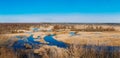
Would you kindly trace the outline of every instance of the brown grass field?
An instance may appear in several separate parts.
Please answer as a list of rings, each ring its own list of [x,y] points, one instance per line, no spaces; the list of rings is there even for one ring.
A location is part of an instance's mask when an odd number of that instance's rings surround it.
[[[30,35],[24,32],[15,32],[15,31],[15,30],[19,30],[19,28],[23,30],[27,30],[28,31],[31,26],[34,27],[38,27],[42,25],[38,24],[33,24],[35,25],[29,24],[11,24],[11,25],[3,24],[4,25],[0,25],[1,26],[2,26],[0,34],[0,58],[116,58],[120,58],[120,48],[119,50],[110,52],[105,49],[106,48],[103,48],[98,52],[95,47],[94,49],[93,47],[97,46],[111,46],[111,47],[115,46],[120,47],[120,32],[119,30],[120,26],[118,25],[108,25],[104,24],[100,25],[101,24],[97,25],[93,24],[91,25],[81,24],[83,25],[79,25],[73,24],[75,25],[56,24],[50,24],[46,25],[46,24],[42,24],[43,27],[45,25],[45,28],[50,28],[47,26],[54,26],[53,31],[49,32],[48,32],[44,30],[38,32],[34,32],[31,34],[34,34],[34,38],[38,37],[36,36],[41,36],[42,40],[41,38],[40,42],[46,42],[43,39],[45,35],[53,34],[57,34],[54,37],[56,40],[61,41],[71,46],[68,47],[70,48],[62,48],[55,46],[42,45],[39,49],[34,49],[34,50],[29,49],[24,51],[20,50],[20,51],[13,52],[12,49],[6,47],[11,44],[9,44],[8,40],[14,36],[19,35],[24,36],[28,36]],[[70,36],[69,32],[73,32],[72,31],[76,32],[76,35],[72,36]],[[93,48],[84,48],[82,47],[87,45],[91,45],[92,47]],[[33,54],[37,54],[37,56],[33,56]],[[62,27],[55,27],[57,26],[64,26]],[[12,26],[13,28],[6,26]],[[62,30],[60,31],[55,31],[57,30]],[[21,27],[24,26],[24,28]],[[14,33],[12,33],[13,31],[14,31]],[[16,40],[15,38],[14,40]],[[6,32],[8,33],[5,33]],[[27,57],[26,56],[27,54]]]

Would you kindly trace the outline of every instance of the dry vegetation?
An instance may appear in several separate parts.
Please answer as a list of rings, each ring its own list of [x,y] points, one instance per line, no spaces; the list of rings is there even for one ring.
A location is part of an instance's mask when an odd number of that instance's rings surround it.
[[[88,48],[90,49],[84,48],[82,48],[82,46],[75,45],[71,45],[70,47],[66,49],[57,47],[55,46],[43,46],[39,48],[41,49],[38,49],[34,50],[34,53],[38,55],[36,56],[40,55],[39,56],[38,58],[120,58],[120,51],[116,51],[112,52],[106,51],[104,48],[98,52],[99,51],[97,51],[93,48]],[[36,58],[34,54],[30,52],[32,50],[24,51],[26,50],[22,51],[16,51],[15,53],[9,49],[3,48],[4,47],[0,48],[0,58]],[[16,53],[18,54],[15,54]]]
[[[41,27],[41,26],[46,28],[50,26],[53,26],[53,29],[51,30],[56,31],[60,30],[67,31],[65,30],[74,31],[83,31],[88,32],[93,31],[91,32],[96,32],[101,31],[99,32],[108,31],[119,31],[117,30],[116,30],[116,26],[118,30],[119,28],[119,24],[115,25],[109,24],[101,25],[103,24],[53,24],[47,23],[43,24],[37,23],[1,23],[0,26],[1,27],[0,30],[1,31],[0,34],[4,34],[19,33],[24,33],[24,31],[19,31],[18,33],[18,30],[24,30],[29,31],[30,29],[30,27],[37,27],[37,28]],[[44,29],[43,31],[45,31]]]
[[[15,54],[12,50],[5,47],[0,47],[0,58],[17,58],[17,56]]]
[[[42,58],[120,58],[120,50],[118,51],[108,52],[110,51],[105,50],[105,48],[101,48],[103,49],[98,52],[95,48],[88,48],[90,49],[86,48],[84,48],[82,47],[86,44],[82,45],[80,44],[80,40],[79,39],[75,40],[74,40],[75,38],[72,39],[71,37],[71,40],[73,44],[70,45],[70,47],[65,49],[66,48],[61,48],[54,46],[50,46],[44,45],[39,48],[40,49],[35,49],[33,54],[32,50],[19,50],[15,52],[13,52],[13,50],[7,48],[7,46],[3,46],[5,47],[1,46],[0,49],[0,58],[11,58],[9,57],[14,58],[36,58],[36,55],[35,57],[34,53],[37,54],[37,57]],[[6,36],[1,36],[1,44],[3,43],[5,44],[6,43],[7,45],[7,41],[5,41],[9,39],[7,38],[11,38]],[[83,39],[81,42],[84,43],[88,43],[87,40]],[[114,43],[114,40],[118,41],[118,39],[111,39]],[[107,40],[106,41],[109,39],[106,39],[104,40],[103,41]],[[100,40],[98,43],[101,43]],[[97,41],[96,44],[98,46]],[[65,40],[68,41],[68,40],[69,39]],[[2,39],[7,39],[5,40]]]
[[[23,50],[13,51],[12,49],[8,48],[9,43],[8,42],[7,40],[10,38],[11,33],[20,33],[23,35],[22,33],[24,32],[16,32],[16,30],[21,30],[19,29],[26,30],[30,30],[28,29],[32,26],[36,27],[43,26],[47,27],[52,24],[43,25],[39,24],[0,24],[0,27],[1,27],[0,30],[1,31],[0,34],[5,34],[7,33],[7,36],[0,35],[0,58],[120,58],[120,48],[119,51],[115,51],[111,52],[108,51],[104,48],[101,49],[103,50],[98,51],[94,48],[83,48],[83,46],[88,45],[93,45],[93,47],[96,46],[120,46],[120,39],[119,34],[120,34],[118,30],[116,30],[116,28],[112,26],[107,26],[107,28],[105,24],[105,26],[101,25],[86,25],[83,27],[80,26],[80,30],[79,28],[75,28],[75,26],[73,25],[68,25],[70,24],[65,25],[61,24],[53,24],[54,28],[52,33],[54,33],[56,34],[55,38],[58,40],[62,41],[69,44],[70,46],[67,48],[60,48],[55,46],[51,46],[45,45],[41,46],[39,49],[35,49],[33,54],[33,50]],[[75,32],[79,35],[77,36],[69,36],[68,34],[70,30],[71,31],[77,31]],[[36,35],[40,34],[42,35],[44,34],[38,33],[33,33]],[[63,30],[61,31],[56,31],[58,30]],[[69,29],[69,31],[68,31],[67,32],[66,29],[68,30]],[[10,34],[9,36],[8,34],[9,32]],[[102,31],[104,33],[101,33]],[[46,33],[45,31],[44,33]],[[99,31],[100,33],[98,33]],[[20,34],[16,34],[18,35]]]
[[[42,58],[119,58],[120,56],[120,51],[116,51],[112,52],[106,51],[104,48],[98,52],[99,51],[97,51],[93,48],[88,48],[90,49],[86,48],[81,47],[83,46],[76,45],[72,45],[67,49],[65,49],[53,46],[44,46],[39,49],[36,49],[34,52],[42,56]]]

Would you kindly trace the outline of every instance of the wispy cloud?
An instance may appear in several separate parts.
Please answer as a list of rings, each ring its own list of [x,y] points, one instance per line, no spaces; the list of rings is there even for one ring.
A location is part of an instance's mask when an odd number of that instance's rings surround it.
[[[17,23],[15,22],[34,22],[32,23],[39,22],[66,22],[81,23],[120,23],[120,15],[119,14],[113,15],[115,14],[96,14],[98,15],[92,14],[38,14],[34,15],[0,15],[0,22],[2,23],[13,22]]]

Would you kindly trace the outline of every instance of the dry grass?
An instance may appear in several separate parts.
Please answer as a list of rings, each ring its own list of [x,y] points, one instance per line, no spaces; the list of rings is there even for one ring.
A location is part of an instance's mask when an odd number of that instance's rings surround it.
[[[68,58],[69,57],[68,52],[68,50],[67,49],[59,48],[55,46],[44,46],[39,49],[37,49],[33,52],[37,53],[43,57],[41,58]]]
[[[53,25],[55,26],[54,29],[56,31],[52,32],[41,32],[43,31],[39,32],[33,33],[35,36],[36,38],[39,34],[41,36],[45,36],[47,34],[56,34],[55,38],[58,40],[62,41],[66,43],[70,44],[70,47],[65,49],[66,48],[61,48],[54,46],[50,46],[44,45],[39,48],[40,49],[36,49],[35,48],[34,53],[33,52],[30,51],[32,50],[22,51],[22,50],[14,52],[12,50],[5,47],[3,46],[6,46],[10,43],[6,42],[8,41],[8,38],[12,37],[10,36],[20,35],[24,35],[29,36],[29,34],[22,33],[18,32],[15,31],[18,30],[28,30],[29,32],[29,28],[32,26],[35,26],[40,27],[40,24],[34,24],[36,25],[30,24],[1,24],[0,27],[1,25],[0,32],[1,30],[0,34],[5,34],[5,36],[0,36],[0,58],[23,58],[24,55],[27,55],[28,57],[29,58],[35,58],[33,54],[37,54],[41,56],[41,57],[38,58],[120,58],[120,51],[116,51],[110,52],[106,51],[104,48],[100,51],[99,52],[94,49],[96,48],[84,48],[81,46],[86,45],[94,45],[101,46],[99,45],[106,46],[120,46],[120,37],[119,26],[113,28],[113,26],[101,25],[97,26],[99,25],[88,25],[80,26],[82,25],[77,26],[80,28],[76,28],[75,29],[76,25]],[[81,35],[73,36],[69,36],[69,34],[67,34],[71,31],[69,30],[74,31],[77,31],[78,35],[79,34]],[[40,42],[44,42],[43,38],[41,41],[40,39]],[[57,31],[57,30],[63,30],[58,32]],[[98,32],[98,31],[102,31],[103,32]],[[46,26],[50,26],[49,24]],[[15,33],[13,34],[10,33]],[[66,29],[70,29],[68,30]],[[65,31],[66,30],[68,31]],[[88,32],[85,32],[86,31]],[[96,32],[93,32],[94,31]],[[109,31],[111,32],[108,32]],[[18,34],[15,34],[16,33]]]
[[[111,53],[105,50],[104,51],[104,47],[101,51],[97,52],[94,48],[86,49],[88,48],[82,48],[82,46],[75,45],[71,45],[70,48],[66,49],[61,48],[53,46],[44,46],[39,49],[37,49],[36,48],[35,53],[37,53],[43,57],[41,58],[119,58],[120,56],[120,51],[116,51],[112,52]]]
[[[17,58],[17,57],[13,51],[12,50],[2,46],[1,48],[0,46],[0,58]]]
[[[8,36],[0,36],[0,46],[3,45],[7,45],[5,43],[7,42],[10,37]]]
[[[104,38],[104,35],[103,37],[99,39],[95,39],[98,37],[93,35],[91,35],[95,37],[91,37],[91,36],[84,38],[86,37],[82,38],[84,37],[75,36],[69,37],[69,38],[70,39],[65,39],[64,42],[70,43],[73,45],[70,45],[70,47],[66,49],[57,47],[55,46],[50,46],[44,45],[39,48],[40,49],[36,49],[35,48],[34,53],[40,55],[40,58],[120,58],[120,51],[115,51],[111,52],[111,53],[107,51],[103,48],[102,50],[98,52],[93,48],[88,48],[90,49],[86,48],[83,48],[82,45],[91,45],[89,44],[97,45],[97,46],[102,44],[105,43],[105,45],[114,46],[120,46],[119,44],[120,40],[119,38],[109,37],[110,36],[106,34]],[[9,49],[3,47],[1,48],[0,49],[0,54],[1,52],[0,58],[2,57],[3,58],[9,58],[7,57],[15,58],[19,58],[25,55],[29,56],[29,57],[27,58],[35,58],[34,55],[29,52],[32,50],[28,50],[28,52],[22,51],[18,51],[15,53]],[[3,44],[7,43],[8,38],[11,38],[6,36],[1,36],[0,42],[1,44],[5,43]],[[64,37],[63,35],[58,35],[61,37],[68,38],[68,37]],[[104,42],[108,42],[107,44]],[[29,55],[33,55],[34,56],[31,56]],[[103,35],[102,33],[101,37]],[[91,34],[93,33],[88,33]],[[83,34],[84,36],[84,33]],[[92,39],[89,39],[90,38]],[[11,52],[8,52],[9,51]]]
[[[120,46],[120,42],[119,44],[120,40],[120,33],[119,35],[120,32],[81,32],[77,33],[80,34],[75,36],[71,36],[68,34],[60,34],[55,37],[56,39],[67,43],[70,44],[75,44],[77,41],[77,43],[83,45],[81,44],[85,45],[89,44],[90,45],[102,45],[115,46]]]

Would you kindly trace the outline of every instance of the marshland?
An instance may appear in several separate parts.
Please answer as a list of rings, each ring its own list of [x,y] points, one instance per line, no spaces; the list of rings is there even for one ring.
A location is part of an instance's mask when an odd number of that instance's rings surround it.
[[[87,23],[81,23],[83,24],[78,23],[74,24],[75,23],[1,23],[0,26],[0,58],[120,58],[120,24],[112,24],[103,23],[105,24]]]

